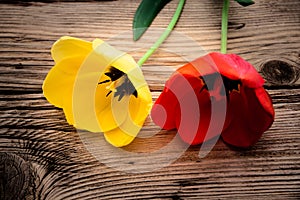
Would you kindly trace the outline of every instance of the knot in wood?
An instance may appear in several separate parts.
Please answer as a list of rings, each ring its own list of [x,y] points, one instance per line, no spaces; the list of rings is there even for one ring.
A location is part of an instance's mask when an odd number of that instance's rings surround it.
[[[262,65],[261,71],[265,79],[269,82],[273,84],[286,85],[294,83],[299,79],[300,74],[300,70],[295,66],[284,61],[280,60],[272,60],[267,62]]]
[[[23,159],[17,155],[12,153],[4,153],[0,152],[0,199],[10,200],[27,199],[33,197],[32,190],[32,181],[33,183],[32,170],[31,165]]]

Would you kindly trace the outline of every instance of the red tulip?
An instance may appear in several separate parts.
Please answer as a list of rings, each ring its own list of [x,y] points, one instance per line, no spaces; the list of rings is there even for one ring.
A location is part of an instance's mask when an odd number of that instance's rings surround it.
[[[153,106],[151,114],[153,121],[163,129],[177,129],[180,136],[184,141],[192,145],[199,144],[221,134],[224,141],[229,144],[240,147],[248,147],[256,143],[264,132],[271,126],[274,120],[274,111],[270,97],[263,87],[264,81],[253,66],[235,54],[210,53],[191,62],[176,70],[176,71],[166,83],[163,91]]]

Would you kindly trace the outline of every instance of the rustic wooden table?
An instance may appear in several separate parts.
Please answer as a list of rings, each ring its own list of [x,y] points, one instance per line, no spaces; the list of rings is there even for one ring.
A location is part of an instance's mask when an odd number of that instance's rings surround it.
[[[265,85],[273,100],[276,114],[275,122],[255,146],[246,150],[235,149],[228,146],[220,139],[209,154],[203,158],[198,157],[200,146],[190,147],[175,161],[164,167],[160,168],[160,162],[168,158],[173,152],[161,153],[152,161],[151,154],[169,143],[174,136],[174,132],[159,131],[155,136],[146,139],[138,138],[124,150],[132,155],[141,155],[145,165],[137,164],[128,158],[118,157],[114,150],[101,144],[92,146],[99,152],[98,158],[86,148],[76,129],[68,125],[61,110],[48,103],[42,94],[41,86],[47,73],[54,63],[49,53],[52,43],[64,34],[88,40],[99,38],[106,40],[122,32],[131,30],[132,19],[140,0],[96,1],[37,1],[39,2],[1,0],[0,9],[0,167],[0,199],[151,199],[300,199],[300,82],[300,13],[299,0],[261,0],[249,7],[245,8],[232,1],[230,10],[228,52],[238,54],[253,64],[267,81]],[[206,51],[218,51],[220,40],[220,19],[222,3],[216,0],[187,0],[183,13],[175,29],[178,32],[191,38]],[[144,74],[155,97],[159,94],[165,81],[176,68],[182,65],[184,61],[171,53],[159,49],[143,66]],[[177,4],[173,0],[160,14],[151,27],[164,27],[169,21]],[[154,133],[159,129],[149,122],[144,131]],[[183,50],[188,49],[183,42],[175,42]],[[175,40],[169,38],[164,45],[173,44]],[[142,53],[131,52],[133,56],[138,59]],[[115,168],[119,163],[124,165],[124,170]],[[104,159],[98,159],[102,154]]]

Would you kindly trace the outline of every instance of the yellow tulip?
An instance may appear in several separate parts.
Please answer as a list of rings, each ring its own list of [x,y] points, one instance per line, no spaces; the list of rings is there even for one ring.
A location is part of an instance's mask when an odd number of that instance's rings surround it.
[[[68,123],[79,129],[83,129],[93,132],[103,132],[106,140],[111,144],[117,147],[121,147],[127,145],[132,142],[142,127],[145,120],[150,111],[152,104],[152,99],[150,91],[140,68],[131,56],[114,48],[100,39],[96,39],[92,42],[86,41],[76,38],[65,36],[54,43],[51,52],[55,65],[49,72],[44,81],[43,88],[44,95],[49,102],[55,106],[63,109]]]

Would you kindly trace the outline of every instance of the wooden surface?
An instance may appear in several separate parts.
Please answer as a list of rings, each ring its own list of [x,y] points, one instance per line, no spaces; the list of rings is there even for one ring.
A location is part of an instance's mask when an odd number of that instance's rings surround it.
[[[98,159],[84,145],[79,132],[67,124],[62,111],[48,103],[42,94],[41,85],[47,73],[54,63],[49,53],[52,43],[64,34],[89,40],[96,38],[107,40],[125,31],[130,31],[134,13],[140,0],[120,0],[118,1],[89,1],[81,2],[47,1],[32,2],[26,1],[1,1],[0,8],[0,199],[179,199],[300,199],[300,97],[300,15],[299,0],[260,0],[250,7],[244,8],[232,1],[230,10],[228,52],[239,54],[254,65],[267,81],[265,85],[273,100],[276,114],[275,122],[255,146],[246,150],[242,150],[229,147],[220,139],[209,154],[204,158],[197,157],[201,146],[191,147],[175,161],[166,167],[159,168],[160,162],[167,159],[171,154],[163,153],[156,156],[152,163],[147,156],[166,145],[174,138],[175,132],[161,131],[148,121],[142,132],[148,134],[159,132],[155,136],[145,139],[139,138],[123,150],[136,154],[143,153],[144,165],[136,164],[138,160],[129,162],[129,157],[117,157],[110,148],[100,144],[93,146],[105,160]],[[220,22],[221,0],[187,0],[183,13],[175,29],[179,33],[189,37],[206,51],[218,51],[220,40]],[[148,60],[142,68],[155,98],[159,95],[165,81],[174,70],[185,62],[182,58],[162,49],[170,44],[187,52],[190,48],[178,38],[170,37],[159,51]],[[160,14],[151,27],[165,27],[169,21],[176,6],[176,1],[172,1]],[[142,54],[142,52],[131,52],[137,60]],[[125,172],[110,166],[117,166],[123,164]],[[129,173],[125,171],[138,172],[142,169],[150,171],[142,173]],[[119,41],[111,39],[116,45]]]

